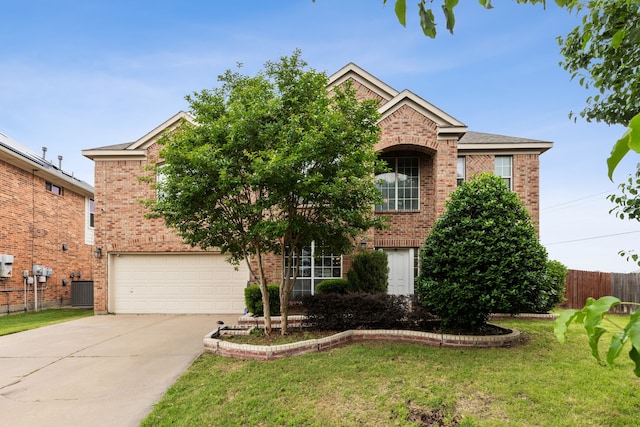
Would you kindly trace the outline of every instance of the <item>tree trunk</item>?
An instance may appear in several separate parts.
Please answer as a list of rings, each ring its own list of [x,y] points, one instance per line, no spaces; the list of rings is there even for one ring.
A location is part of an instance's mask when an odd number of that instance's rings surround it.
[[[281,309],[280,307],[281,317],[281,335],[286,335],[288,328],[288,302],[289,298],[285,288],[284,290],[282,285],[280,288],[280,301]]]
[[[265,335],[269,336],[271,332],[272,328],[271,323],[271,318],[269,298],[269,294],[267,286],[267,281],[265,276],[263,267],[262,260],[261,252],[258,250],[256,254],[258,264],[259,274],[259,285],[261,292],[263,304],[264,322],[264,331]]]
[[[293,287],[297,279],[299,269],[300,253],[296,250],[297,257],[298,261],[292,275],[291,269],[293,262],[294,255],[294,250],[290,249],[289,253],[283,252],[283,277],[279,291],[281,310],[281,335],[286,335],[288,328],[288,311],[289,297]],[[287,261],[285,264],[284,260],[286,256]],[[286,264],[287,268],[284,268]]]

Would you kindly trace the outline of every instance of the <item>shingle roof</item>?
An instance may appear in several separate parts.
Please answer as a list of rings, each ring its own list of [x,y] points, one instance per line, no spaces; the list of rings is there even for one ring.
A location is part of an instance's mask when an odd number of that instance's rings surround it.
[[[106,146],[98,147],[90,149],[93,150],[100,150],[104,151],[111,150],[123,150],[125,149],[132,144],[133,144],[133,142],[129,142],[127,143],[123,143]]]
[[[537,143],[549,143],[549,141],[545,141],[533,139],[485,133],[471,131],[467,131],[459,141],[459,143],[466,144],[497,144],[501,143],[510,144],[516,144],[520,143],[524,144]]]

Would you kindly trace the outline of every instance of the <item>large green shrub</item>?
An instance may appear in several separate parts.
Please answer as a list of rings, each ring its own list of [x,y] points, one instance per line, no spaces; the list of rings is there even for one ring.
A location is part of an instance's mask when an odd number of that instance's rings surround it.
[[[316,285],[315,290],[315,295],[324,294],[334,293],[341,294],[346,294],[348,291],[348,287],[349,285],[347,279],[326,279]]]
[[[386,293],[388,288],[388,271],[389,273],[387,254],[383,251],[362,251],[353,255],[351,259],[351,268],[347,274],[350,291],[354,292],[375,293]]]
[[[244,293],[247,310],[255,315],[260,316],[264,315],[263,303],[260,289],[258,285],[252,285],[245,288]],[[267,287],[269,294],[269,298],[270,314],[275,316],[280,315],[279,285],[275,284],[268,284]]]
[[[546,278],[547,252],[538,241],[536,231],[525,208],[514,192],[509,191],[502,179],[491,174],[482,174],[456,188],[446,206],[446,211],[436,222],[421,251],[420,272],[416,292],[425,308],[442,319],[443,327],[449,330],[468,330],[479,329],[485,324],[489,314],[496,312],[515,313],[531,311],[540,303],[541,294]]]

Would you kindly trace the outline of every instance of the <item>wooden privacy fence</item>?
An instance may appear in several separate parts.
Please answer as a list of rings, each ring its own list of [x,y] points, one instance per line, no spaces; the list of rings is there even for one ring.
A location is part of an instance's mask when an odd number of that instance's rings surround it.
[[[597,299],[603,296],[612,295],[624,302],[633,302],[640,303],[640,273],[613,273],[597,272],[577,270],[568,270],[565,294],[566,301],[560,305],[564,308],[582,309],[588,297]],[[619,313],[630,313],[636,310],[637,306],[621,305],[613,308],[612,312]]]

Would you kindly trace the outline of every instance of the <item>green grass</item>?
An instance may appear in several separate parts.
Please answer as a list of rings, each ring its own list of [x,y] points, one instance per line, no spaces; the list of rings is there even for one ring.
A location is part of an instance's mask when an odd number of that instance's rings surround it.
[[[495,426],[624,426],[640,424],[640,380],[632,374],[632,361],[625,357],[613,368],[599,366],[591,355],[584,330],[579,325],[572,325],[564,346],[556,342],[551,321],[509,319],[495,323],[527,333],[528,343],[511,348],[493,349],[453,349],[389,343],[366,343],[349,345],[331,351],[268,362],[244,361],[225,358],[207,353],[200,357],[168,391],[141,425],[146,426],[176,425],[181,426],[419,426],[418,420],[438,420],[440,425]]]
[[[92,309],[47,309],[36,312],[34,311],[23,313],[0,316],[0,336],[19,332],[37,328],[93,315],[94,313]]]

